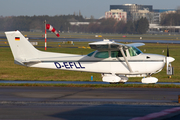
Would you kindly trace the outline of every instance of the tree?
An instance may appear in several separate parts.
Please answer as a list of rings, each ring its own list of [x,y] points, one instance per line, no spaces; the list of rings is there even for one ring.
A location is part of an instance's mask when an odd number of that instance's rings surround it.
[[[70,15],[65,15],[47,16],[48,15],[41,16],[37,16],[33,15],[35,16],[16,16],[4,17],[0,17],[0,30],[3,31],[16,30],[25,31],[29,31],[31,29],[36,29],[44,31],[44,26],[43,21],[46,20],[48,24],[50,24],[56,28],[57,30],[66,31],[67,31],[69,27],[70,29],[70,25],[68,20],[73,18],[79,21],[85,21],[85,20],[82,16]]]
[[[173,13],[169,13],[169,14],[166,13],[162,14],[161,19],[161,23],[159,23],[163,26],[179,26],[180,24],[180,13],[178,9],[177,12]]]
[[[82,16],[80,9],[79,11],[79,16]]]
[[[123,33],[124,31],[124,30],[126,23],[124,21],[121,21],[117,22],[117,23],[115,27],[115,32],[118,33]]]
[[[142,17],[141,19],[137,20],[136,27],[136,32],[139,34],[145,34],[149,28],[149,23],[147,19]]]
[[[129,20],[126,24],[124,28],[124,31],[121,33],[129,33],[130,34],[135,33],[135,22]]]
[[[115,25],[117,21],[115,19],[111,18],[107,19],[105,19],[101,20],[100,29],[101,32],[106,33],[114,33],[115,32],[115,28],[116,26]]]

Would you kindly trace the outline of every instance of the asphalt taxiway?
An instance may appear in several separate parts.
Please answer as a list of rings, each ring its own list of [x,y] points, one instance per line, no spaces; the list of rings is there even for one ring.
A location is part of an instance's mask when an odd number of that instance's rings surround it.
[[[26,81],[20,80],[21,81],[15,80],[0,80],[0,83],[4,83],[19,84],[26,84],[24,83],[31,84],[40,84],[38,83],[43,84],[109,84],[109,82],[97,81],[38,81],[40,80],[36,81],[30,81],[24,80]],[[170,82],[159,82],[155,83],[157,84],[169,85],[167,84],[175,85],[180,85],[180,83]],[[127,82],[124,84],[144,84],[146,83],[138,82]]]
[[[83,119],[90,120],[105,120],[123,120],[156,119],[172,119],[176,120],[180,119],[180,103],[178,103],[178,95],[180,95],[180,89],[172,88],[91,88],[63,87],[25,87],[19,86],[15,87],[7,86],[0,86],[0,119],[15,119],[22,120],[26,119],[41,120],[54,120],[58,119],[67,120],[85,120]]]

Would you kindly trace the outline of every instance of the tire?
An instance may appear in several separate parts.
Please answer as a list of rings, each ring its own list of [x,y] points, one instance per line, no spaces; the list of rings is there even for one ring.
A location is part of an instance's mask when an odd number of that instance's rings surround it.
[[[117,84],[117,82],[108,82],[111,84]]]

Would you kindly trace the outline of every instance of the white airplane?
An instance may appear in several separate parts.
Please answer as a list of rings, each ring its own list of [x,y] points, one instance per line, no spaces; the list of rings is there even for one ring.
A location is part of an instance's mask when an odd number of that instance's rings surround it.
[[[141,52],[137,47],[145,44],[143,43],[139,43],[125,44],[117,43],[113,41],[106,40],[97,42],[89,43],[89,46],[96,51],[90,53],[86,55],[79,55],[59,53],[45,52],[37,50],[19,31],[12,31],[8,32],[5,32],[8,41],[12,52],[14,57],[15,64],[31,67],[46,68],[64,70],[80,71],[87,72],[102,73],[102,81],[112,83],[124,83],[128,81],[128,77],[145,77],[141,80],[143,84],[144,83],[155,83],[159,80],[155,77],[151,77],[151,75],[160,72],[163,68],[166,63],[168,72],[172,72],[171,61],[172,63],[175,59],[169,56],[168,48],[167,51],[167,56],[160,55],[154,54],[146,54]]]

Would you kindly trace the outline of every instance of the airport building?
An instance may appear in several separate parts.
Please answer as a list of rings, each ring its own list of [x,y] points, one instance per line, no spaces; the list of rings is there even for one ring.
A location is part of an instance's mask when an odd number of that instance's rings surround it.
[[[130,4],[126,4],[122,5],[110,5],[110,10],[115,9],[122,9],[128,13],[128,14],[132,12],[138,12],[138,10],[142,10],[146,9],[150,11],[154,10],[153,9],[152,5],[144,5]]]
[[[135,21],[143,17],[145,18],[146,17],[150,24],[159,24],[159,23],[161,19],[161,13],[163,13],[169,11],[176,11],[173,9],[153,9],[153,6],[151,5],[145,5],[129,4],[126,4],[122,5],[110,5],[110,10],[114,10],[119,9],[125,11],[123,12],[127,12],[127,20],[131,20]]]
[[[133,21],[136,21],[143,17],[143,18],[147,18],[147,19],[150,24],[154,22],[154,12],[150,12],[149,10],[145,9],[143,10],[138,10],[137,12],[133,12],[131,13],[132,17],[131,17]]]
[[[127,12],[123,12],[125,11],[118,9],[114,9],[105,13],[105,17],[106,19],[109,18],[113,18],[117,20],[118,21],[124,20],[122,21],[127,22]]]
[[[157,24],[159,24],[161,20],[162,17],[166,14],[172,13],[176,12],[175,9],[153,9],[154,15],[154,22],[152,23]]]
[[[130,4],[126,4],[122,5],[110,5],[110,10],[116,9],[120,9],[126,12],[127,12],[127,20],[133,20],[134,18],[133,17],[133,13],[135,13],[136,11],[136,13],[140,10],[147,10],[151,12],[152,10],[152,5],[144,5]]]

